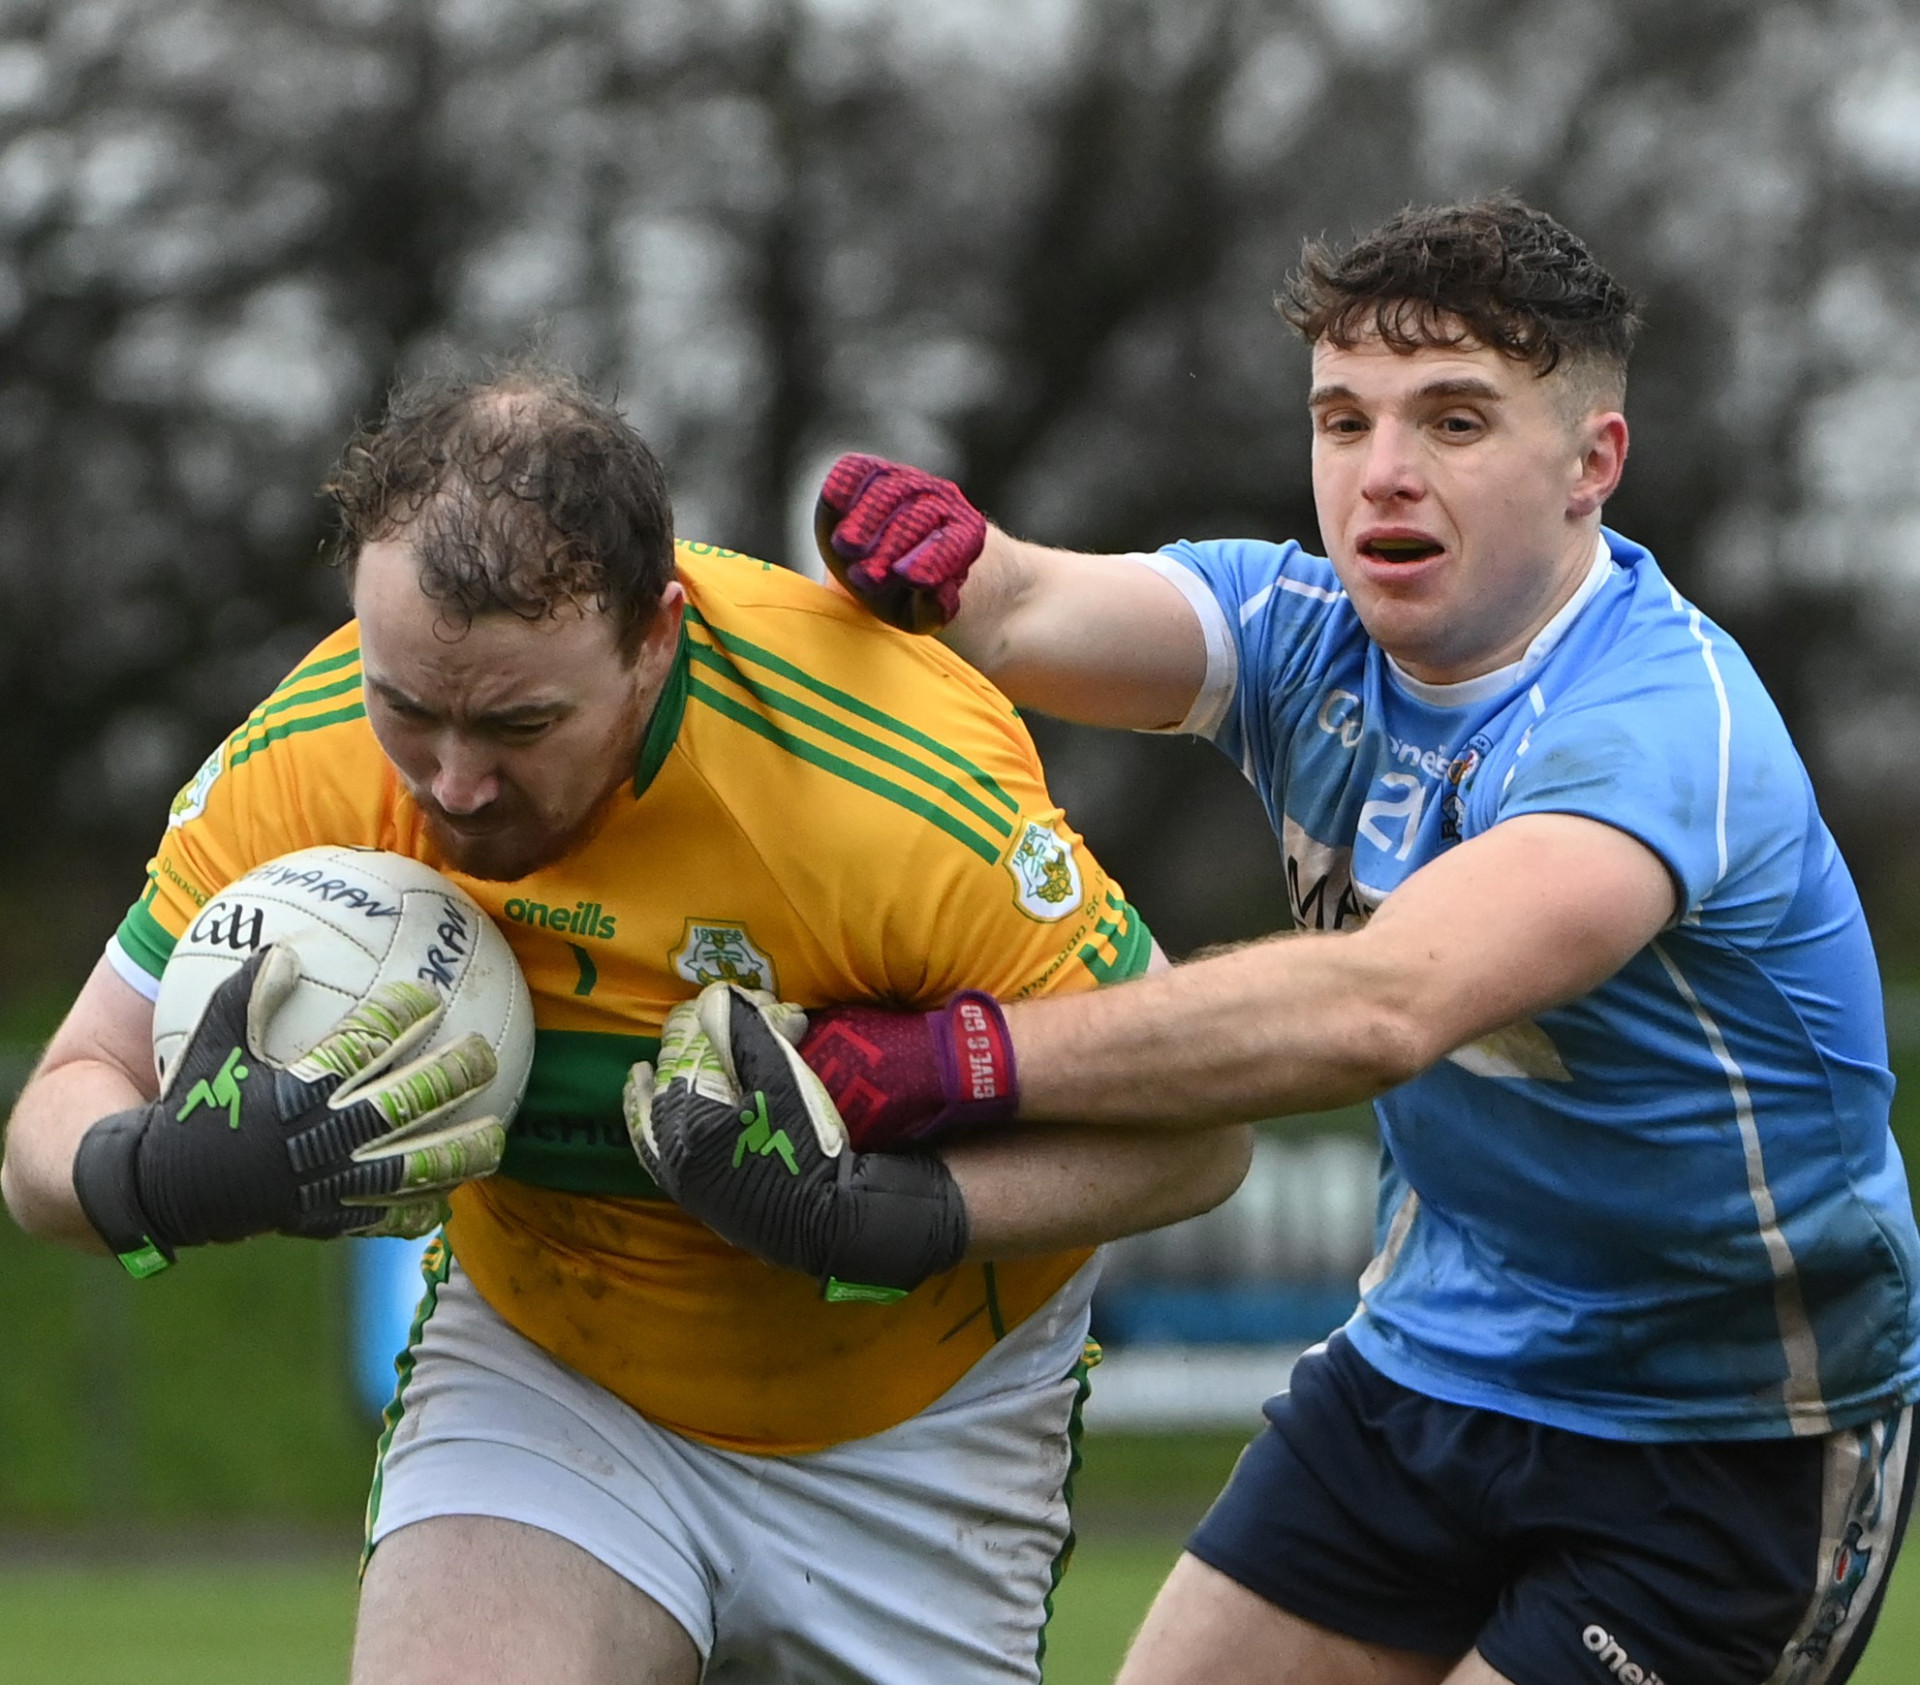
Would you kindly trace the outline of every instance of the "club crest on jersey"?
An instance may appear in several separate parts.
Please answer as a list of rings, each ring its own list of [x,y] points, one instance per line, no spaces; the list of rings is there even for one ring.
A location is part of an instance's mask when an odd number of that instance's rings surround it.
[[[1029,819],[1005,861],[1014,881],[1016,902],[1029,916],[1048,923],[1063,919],[1080,907],[1083,891],[1081,876],[1071,843],[1059,836],[1051,827]]]
[[[192,778],[178,793],[171,804],[167,828],[177,828],[197,817],[204,811],[211,789],[224,769],[226,745],[223,741],[205,760]]]
[[[1473,778],[1491,750],[1492,740],[1486,733],[1475,736],[1461,753],[1447,767],[1444,779],[1441,837],[1445,841],[1458,841],[1464,834],[1467,794]]]
[[[687,921],[682,945],[670,956],[676,973],[700,988],[716,982],[729,982],[778,994],[774,962],[752,942],[743,924]]]

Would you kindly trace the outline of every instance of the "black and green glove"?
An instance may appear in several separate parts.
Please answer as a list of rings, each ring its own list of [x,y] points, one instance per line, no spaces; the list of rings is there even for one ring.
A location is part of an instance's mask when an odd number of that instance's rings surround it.
[[[445,1216],[445,1191],[496,1169],[505,1147],[505,1129],[496,1117],[446,1121],[458,1104],[493,1080],[497,1061],[483,1038],[472,1034],[426,1057],[407,1062],[444,1015],[444,1001],[430,988],[408,980],[381,984],[302,1057],[281,1066],[260,1053],[268,1020],[300,979],[293,949],[278,943],[259,952],[215,990],[156,1102],[102,1118],[82,1138],[73,1169],[74,1190],[88,1219],[132,1275],[150,1275],[173,1261],[177,1248],[274,1232],[310,1237],[425,1234]]]
[[[947,1166],[931,1152],[854,1153],[832,1098],[794,1046],[805,1028],[805,1013],[766,994],[717,983],[668,1014],[657,1068],[642,1061],[630,1071],[623,1098],[629,1134],[644,1167],[668,1196],[736,1246],[819,1280],[828,1299],[885,1302],[961,1262],[970,1230],[964,1200]]]

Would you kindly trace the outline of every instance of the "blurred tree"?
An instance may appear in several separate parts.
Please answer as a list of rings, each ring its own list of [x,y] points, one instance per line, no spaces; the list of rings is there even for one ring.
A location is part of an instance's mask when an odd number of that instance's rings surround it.
[[[1649,328],[1631,402],[1639,443],[1614,517],[1746,640],[1784,704],[1883,928],[1920,918],[1920,877],[1903,842],[1920,812],[1920,676],[1905,647],[1920,612],[1920,242],[1920,18],[1904,0],[1704,1],[1682,8],[1643,0],[954,0],[924,8],[851,0],[0,0],[0,698],[10,711],[0,773],[34,796],[0,814],[0,845],[22,858],[50,829],[97,840],[122,892],[168,794],[209,746],[340,611],[337,587],[312,562],[320,533],[311,489],[348,426],[398,370],[534,347],[613,385],[673,469],[682,530],[802,565],[814,477],[834,450],[857,443],[955,473],[1008,526],[1061,543],[1127,546],[1235,530],[1313,537],[1299,353],[1265,305],[1305,233],[1361,229],[1402,203],[1511,186],[1565,218],[1648,300]],[[1067,802],[1176,950],[1279,922],[1278,876],[1257,805],[1210,750],[1042,727]]]

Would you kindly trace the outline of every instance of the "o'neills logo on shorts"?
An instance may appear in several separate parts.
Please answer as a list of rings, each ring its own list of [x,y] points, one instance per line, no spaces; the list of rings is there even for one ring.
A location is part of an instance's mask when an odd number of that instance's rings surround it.
[[[1666,1685],[1660,1676],[1632,1660],[1625,1648],[1603,1627],[1596,1623],[1587,1625],[1581,1635],[1583,1644],[1621,1685]]]

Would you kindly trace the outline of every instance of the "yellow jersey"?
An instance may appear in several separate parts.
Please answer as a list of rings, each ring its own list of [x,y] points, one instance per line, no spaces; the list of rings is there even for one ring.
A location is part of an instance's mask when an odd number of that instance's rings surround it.
[[[825,1304],[815,1283],[737,1250],[658,1194],[626,1139],[619,1094],[631,1063],[653,1057],[666,1011],[715,979],[734,979],[806,1005],[858,1000],[929,1009],[967,986],[1007,999],[1085,988],[1144,970],[1150,935],[1051,801],[1032,741],[1006,697],[939,643],[887,630],[847,600],[789,571],[707,545],[680,544],[676,562],[689,599],[680,649],[633,768],[595,828],[564,859],[512,883],[482,881],[449,870],[364,716],[356,625],[328,637],[225,741],[176,800],[144,893],[116,933],[124,954],[155,978],[199,906],[258,863],[321,842],[405,853],[447,873],[501,925],[529,981],[536,1013],[536,1059],[500,1172],[455,1192],[448,1239],[464,1270],[505,1322],[660,1425],[715,1445],[760,1453],[801,1452],[885,1429],[925,1408],[1071,1276],[1088,1252],[957,1267],[891,1305]]]

